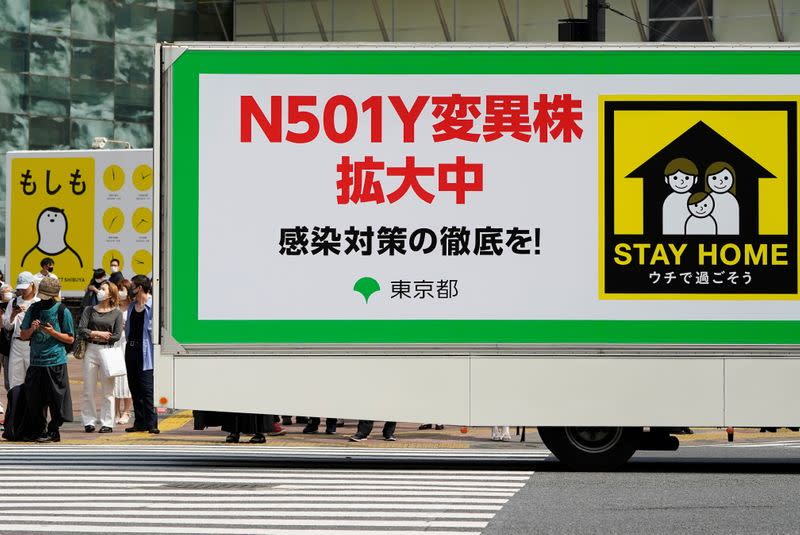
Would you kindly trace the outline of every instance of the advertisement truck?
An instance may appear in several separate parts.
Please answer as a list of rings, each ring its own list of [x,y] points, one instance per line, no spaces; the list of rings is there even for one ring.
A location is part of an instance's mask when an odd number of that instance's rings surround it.
[[[800,50],[791,46],[550,46],[228,45],[187,43],[158,46],[156,153],[156,303],[158,327],[157,403],[182,408],[486,426],[501,424],[537,426],[544,444],[571,467],[614,468],[640,449],[675,449],[670,430],[691,426],[787,426],[800,424],[800,325],[798,321],[798,102],[800,98]]]

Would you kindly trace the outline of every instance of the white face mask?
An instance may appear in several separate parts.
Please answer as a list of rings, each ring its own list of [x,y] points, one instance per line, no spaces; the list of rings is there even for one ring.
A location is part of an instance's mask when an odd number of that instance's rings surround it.
[[[98,302],[102,302],[106,300],[108,296],[107,292],[103,290],[101,290],[97,292],[97,296]]]
[[[127,299],[128,296],[127,291],[123,291],[119,292],[119,297],[122,301],[123,300]]]
[[[7,301],[5,302],[11,301],[14,297],[14,293],[10,292],[4,292],[3,295],[3,301]]]
[[[119,270],[120,269],[116,266],[111,266],[110,269],[112,273],[117,273]]]

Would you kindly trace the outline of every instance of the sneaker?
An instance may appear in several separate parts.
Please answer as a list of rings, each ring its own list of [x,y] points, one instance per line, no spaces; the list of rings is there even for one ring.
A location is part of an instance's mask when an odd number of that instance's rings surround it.
[[[362,441],[367,440],[367,436],[359,435],[360,434],[357,434],[350,436],[348,440],[352,442],[358,442]]]
[[[120,417],[116,422],[116,423],[122,425],[126,425],[130,420],[130,416],[127,412],[120,416]]]
[[[58,431],[52,431],[54,432],[49,432],[37,438],[36,441],[37,443],[41,443],[60,442],[60,435]]]
[[[311,424],[307,424],[302,431],[303,434],[317,434],[319,431],[317,426],[312,426]]]
[[[259,433],[260,434],[257,434],[253,435],[249,441],[251,443],[258,444],[265,443],[266,439],[264,435]]]
[[[95,426],[90,424],[84,426],[84,430],[86,433],[90,433],[94,432],[96,428],[95,427]]]
[[[436,424],[435,426],[435,430],[443,430],[445,426],[442,424]]]
[[[386,441],[390,441],[392,442],[397,440],[395,436],[391,435],[393,436],[385,436],[382,438]]]
[[[325,433],[329,435],[335,434],[337,433],[336,428],[335,426],[326,426],[326,428]]]
[[[491,440],[494,441],[500,441],[501,439],[501,435],[499,434],[493,433],[491,436]]]
[[[99,430],[98,432],[101,433],[109,433],[113,432],[113,428],[106,426],[102,426]]]
[[[267,436],[275,437],[276,436],[283,436],[287,434],[287,431],[281,428],[280,426],[276,425],[273,431],[266,433]]]
[[[240,435],[237,433],[231,433],[226,437],[225,442],[228,443],[238,443],[240,439]]]
[[[156,427],[148,429],[148,432],[151,434],[160,434],[160,429]]]
[[[144,432],[148,430],[147,428],[137,427],[134,426],[132,427],[125,428],[125,432]]]
[[[432,428],[432,424],[423,424],[418,427],[418,430],[428,430]]]
[[[499,438],[499,440],[505,442],[509,442],[511,441],[511,437],[510,434],[506,433],[503,433]]]

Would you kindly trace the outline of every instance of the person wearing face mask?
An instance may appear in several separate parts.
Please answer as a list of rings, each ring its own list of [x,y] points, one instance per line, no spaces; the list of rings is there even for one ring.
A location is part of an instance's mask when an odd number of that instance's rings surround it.
[[[125,353],[125,362],[130,390],[132,395],[134,408],[134,426],[125,429],[126,432],[138,432],[147,431],[154,435],[160,433],[153,397],[154,393],[153,370],[152,300],[150,294],[152,287],[150,279],[143,275],[135,275],[131,281],[132,288],[129,296],[133,300],[128,309],[127,321],[125,327],[126,344]]]
[[[4,387],[8,393],[9,388],[8,369],[8,364],[10,345],[10,338],[4,329],[0,329],[0,367],[3,371]],[[0,302],[2,305],[0,308],[0,325],[2,325],[2,319],[7,303],[13,299],[14,295],[11,287],[3,283],[0,287]],[[0,415],[4,414],[5,410],[2,404],[0,404]]]
[[[98,304],[97,293],[104,282],[106,282],[107,278],[105,270],[101,268],[98,268],[93,271],[92,280],[87,287],[86,291],[82,299],[81,304],[82,311],[89,307],[94,306]]]
[[[28,433],[24,426],[27,409],[23,388],[26,374],[30,364],[30,343],[20,338],[21,332],[20,326],[29,307],[39,301],[34,275],[29,272],[21,272],[17,278],[16,291],[16,296],[9,301],[3,314],[3,324],[4,334],[10,338],[9,353],[7,367],[6,387],[8,394],[3,436],[6,440],[21,440]]]
[[[109,361],[122,355],[115,355],[122,350],[116,343],[120,340],[123,328],[122,312],[118,308],[119,299],[117,287],[113,283],[103,282],[96,294],[98,304],[84,309],[78,328],[78,336],[87,342],[84,360],[84,386],[81,416],[85,432],[93,432],[100,425],[99,433],[109,433],[113,431],[114,417],[114,397],[115,375],[109,375]],[[99,420],[95,405],[95,389],[99,379],[101,387],[101,407]]]
[[[34,275],[35,280],[37,288],[42,279],[47,278],[52,278],[58,280],[58,277],[54,273],[54,260],[48,257],[44,257],[40,262],[41,270]],[[59,299],[61,299],[61,295],[59,292]]]
[[[117,424],[124,425],[128,423],[130,419],[130,415],[133,410],[133,404],[128,382],[127,374],[115,377],[114,395],[115,399],[115,421]],[[127,279],[123,279],[118,283],[119,297],[119,308],[122,314],[124,327],[127,319],[128,308],[131,302],[129,299],[131,284]],[[123,326],[123,332],[120,340],[116,344],[124,354],[126,345],[126,341]],[[120,273],[111,274],[113,276]]]

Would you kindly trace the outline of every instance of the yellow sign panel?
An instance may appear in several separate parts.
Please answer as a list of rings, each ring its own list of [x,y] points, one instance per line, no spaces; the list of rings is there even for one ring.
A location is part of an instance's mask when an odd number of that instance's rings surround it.
[[[782,96],[658,96],[622,95],[601,97],[600,208],[600,297],[616,299],[795,299],[800,295],[798,284],[798,136],[798,98]]]
[[[13,234],[9,256],[9,265],[12,278],[22,271],[38,272],[41,268],[40,263],[43,258],[50,257],[55,261],[55,272],[61,280],[63,290],[84,290],[90,279],[94,252],[94,229],[95,179],[94,158],[16,158],[12,160],[8,194],[11,207],[8,232]]]

